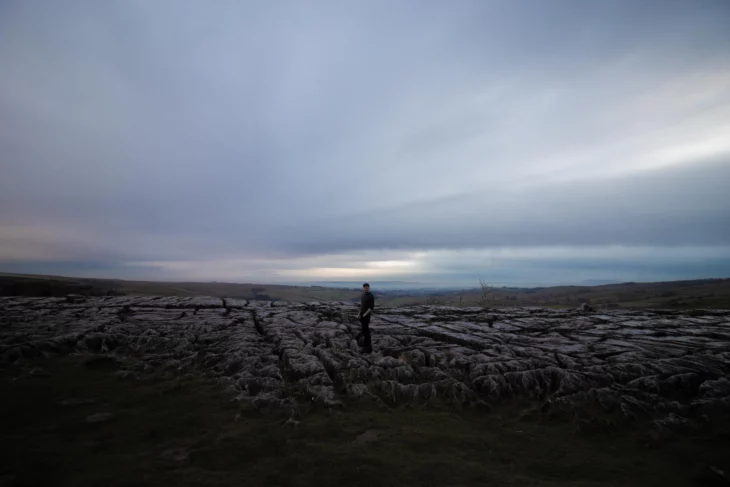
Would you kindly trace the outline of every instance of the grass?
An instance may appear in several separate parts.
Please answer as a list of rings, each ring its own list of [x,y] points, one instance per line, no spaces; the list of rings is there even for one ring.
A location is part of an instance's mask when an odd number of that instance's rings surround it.
[[[730,279],[705,279],[701,280],[647,283],[628,283],[597,286],[564,286],[540,288],[493,288],[489,295],[488,307],[528,306],[574,308],[584,302],[598,307],[609,304],[622,308],[669,308],[682,309],[705,308],[730,308]],[[105,295],[110,289],[130,295],[194,296],[198,295],[298,302],[321,301],[357,301],[360,294],[358,290],[341,289],[316,286],[293,286],[238,283],[198,282],[158,282],[23,275],[0,273],[0,295],[61,296],[72,293]],[[437,304],[455,306],[481,306],[481,291],[477,289],[458,291],[442,291],[434,293]],[[374,288],[378,307],[392,307],[425,304],[432,300],[434,296],[395,296]]]
[[[128,281],[122,280],[23,275],[0,273],[0,295],[61,296],[72,293],[96,295],[104,295],[111,290],[131,295],[184,296],[209,296],[267,300],[279,300],[295,302],[352,300],[358,298],[360,294],[357,290],[338,289],[318,286],[294,286],[241,283]]]
[[[521,407],[505,405],[489,413],[459,412],[439,407],[390,410],[364,405],[329,412],[313,409],[305,413],[299,425],[286,424],[287,415],[258,412],[230,400],[217,384],[202,377],[167,377],[159,373],[132,380],[118,380],[115,362],[71,356],[38,363],[49,375],[31,376],[16,369],[0,370],[0,438],[0,486],[130,486],[147,485],[272,486],[307,485],[332,486],[522,485],[543,486],[651,486],[724,485],[708,471],[710,464],[730,471],[729,439],[716,434],[675,439],[647,449],[645,436],[633,430],[590,436],[578,433],[570,423],[543,419],[520,419]],[[88,415],[111,412],[112,420],[87,424]],[[80,404],[61,405],[66,399],[79,399]]]

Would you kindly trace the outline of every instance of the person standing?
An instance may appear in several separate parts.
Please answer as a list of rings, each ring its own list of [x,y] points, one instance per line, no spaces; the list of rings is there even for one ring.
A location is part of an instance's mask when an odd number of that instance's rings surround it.
[[[374,297],[370,291],[370,285],[366,283],[361,287],[363,287],[360,310],[358,314],[358,319],[360,320],[364,342],[364,353],[368,354],[372,352],[371,333],[370,335],[369,325],[374,307]]]

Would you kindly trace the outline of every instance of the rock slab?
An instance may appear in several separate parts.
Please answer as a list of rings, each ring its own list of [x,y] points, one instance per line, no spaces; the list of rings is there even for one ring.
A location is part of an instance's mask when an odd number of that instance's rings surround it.
[[[360,331],[352,304],[263,302],[205,297],[135,297],[131,296],[69,298],[0,297],[0,365],[10,366],[54,354],[85,352],[101,354],[134,363],[138,371],[118,373],[121,379],[151,370],[169,370],[181,374],[203,370],[225,382],[238,398],[259,407],[289,407],[304,399],[332,408],[352,400],[372,399],[389,404],[424,404],[437,398],[459,406],[487,405],[510,397],[532,398],[544,407],[580,413],[586,404],[631,419],[654,417],[658,428],[681,429],[687,421],[730,411],[730,311],[610,310],[602,313],[531,308],[494,309],[422,306],[378,310],[371,322],[374,354],[362,354],[357,337]]]

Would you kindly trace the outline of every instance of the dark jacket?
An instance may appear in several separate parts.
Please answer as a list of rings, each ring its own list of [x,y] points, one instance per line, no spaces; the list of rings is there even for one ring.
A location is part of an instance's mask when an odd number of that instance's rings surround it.
[[[369,309],[374,309],[374,297],[371,291],[363,294],[361,298],[361,302],[360,315],[362,316]]]

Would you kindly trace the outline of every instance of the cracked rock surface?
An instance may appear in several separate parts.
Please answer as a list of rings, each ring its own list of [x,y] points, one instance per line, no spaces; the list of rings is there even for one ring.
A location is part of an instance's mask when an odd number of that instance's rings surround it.
[[[517,396],[536,400],[538,404],[577,415],[586,414],[585,406],[630,418],[652,418],[659,429],[681,429],[687,422],[730,411],[730,311],[678,312],[662,310],[613,310],[602,313],[545,309],[507,308],[495,309],[424,306],[381,309],[372,318],[371,325],[375,354],[363,355],[356,339],[359,329],[353,304],[262,302],[204,297],[80,297],[64,298],[0,297],[0,364],[6,366],[53,354],[95,352],[118,356],[139,370],[170,370],[183,374],[201,369],[225,381],[238,398],[259,407],[286,407],[304,399],[334,408],[346,401],[370,398],[392,404],[424,404],[437,398],[459,406],[484,405]]]

